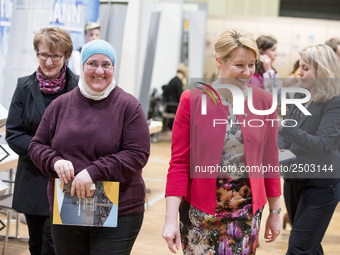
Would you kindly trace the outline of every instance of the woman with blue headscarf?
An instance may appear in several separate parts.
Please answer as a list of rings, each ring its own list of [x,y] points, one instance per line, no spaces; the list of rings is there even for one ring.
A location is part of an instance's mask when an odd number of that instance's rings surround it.
[[[72,180],[71,195],[76,194],[79,199],[89,196],[91,185],[98,181],[115,181],[119,182],[118,224],[116,228],[104,227],[92,227],[57,225],[52,225],[52,235],[55,245],[56,253],[64,255],[71,254],[130,254],[134,242],[142,225],[144,210],[145,186],[142,177],[142,169],[148,161],[150,146],[149,131],[145,115],[138,100],[131,95],[125,92],[115,83],[114,76],[116,57],[113,47],[104,40],[94,40],[84,46],[81,53],[82,70],[77,88],[53,101],[46,111],[38,130],[30,145],[29,152],[34,163],[49,177],[48,192],[51,214],[53,209],[54,179],[58,178],[65,184]]]

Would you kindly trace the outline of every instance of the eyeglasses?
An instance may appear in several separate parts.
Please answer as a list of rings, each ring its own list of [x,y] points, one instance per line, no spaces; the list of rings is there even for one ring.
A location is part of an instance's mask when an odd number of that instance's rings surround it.
[[[94,61],[89,61],[91,62],[85,62],[85,63],[90,70],[98,70],[96,69],[100,67],[99,66],[104,70],[106,71],[110,70],[113,66],[114,65],[110,62],[104,62],[100,65],[98,62]]]
[[[42,60],[48,60],[46,59],[51,58],[52,61],[58,61],[64,56],[62,55],[57,54],[51,55],[50,55],[46,53],[37,53],[37,56]]]

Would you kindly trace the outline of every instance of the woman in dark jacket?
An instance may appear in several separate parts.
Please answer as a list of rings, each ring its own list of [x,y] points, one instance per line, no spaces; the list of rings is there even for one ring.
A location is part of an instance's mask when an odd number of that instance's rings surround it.
[[[323,45],[317,45],[306,48],[300,54],[300,71],[299,71],[301,86],[310,91],[311,98],[304,106],[311,115],[305,115],[294,105],[288,113],[286,123],[280,132],[279,141],[279,147],[289,149],[296,155],[296,159],[285,166],[285,172],[289,172],[285,177],[284,194],[287,211],[292,224],[287,254],[291,255],[306,254],[323,254],[321,242],[337,205],[339,200],[340,176],[339,172],[340,160],[340,154],[339,150],[340,140],[340,89],[339,82],[340,70],[339,63],[335,54],[329,46]]]
[[[45,110],[52,100],[76,87],[78,82],[78,76],[75,75],[67,68],[65,63],[72,53],[73,46],[72,41],[68,33],[58,28],[45,28],[35,35],[33,43],[39,63],[37,70],[31,75],[19,78],[16,90],[13,96],[9,111],[6,127],[6,139],[11,149],[19,155],[19,159],[15,181],[13,204],[13,208],[17,211],[25,214],[29,232],[29,247],[31,254],[55,254],[51,237],[49,205],[47,197],[47,186],[48,180],[34,164],[31,159],[28,153],[28,148],[32,138],[34,136]]]

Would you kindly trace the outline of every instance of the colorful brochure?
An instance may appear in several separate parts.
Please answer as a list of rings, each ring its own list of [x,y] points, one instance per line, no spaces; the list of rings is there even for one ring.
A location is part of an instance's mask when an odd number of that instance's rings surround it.
[[[71,183],[65,184],[60,181],[57,177],[55,181],[54,206],[53,211],[53,224],[74,225],[83,226],[106,227],[117,227],[118,211],[119,182],[98,181],[91,188],[91,197],[87,197],[83,199],[79,199],[76,195],[72,196],[70,195]]]

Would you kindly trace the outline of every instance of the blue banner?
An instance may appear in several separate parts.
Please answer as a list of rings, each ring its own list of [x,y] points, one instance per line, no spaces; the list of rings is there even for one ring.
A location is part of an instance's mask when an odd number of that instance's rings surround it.
[[[2,92],[2,88],[1,84],[3,84],[3,74],[4,68],[6,64],[7,54],[9,42],[10,29],[13,6],[13,4],[14,0],[1,0],[0,3],[0,100],[1,98]]]
[[[53,5],[51,11],[51,15],[50,26],[57,26],[67,30],[70,34],[74,45],[74,49],[81,47],[85,43],[84,36],[84,28],[85,24],[89,21],[97,22],[99,14],[99,0],[54,0]]]
[[[97,22],[99,15],[99,10],[100,0],[32,0],[0,0],[0,104],[6,107],[9,107],[18,77],[30,74],[36,70],[38,64],[32,44],[34,33],[44,27],[53,26],[57,26],[69,32],[74,45],[74,50],[85,44],[84,35],[84,25],[89,21]],[[8,58],[9,54],[12,58]]]

